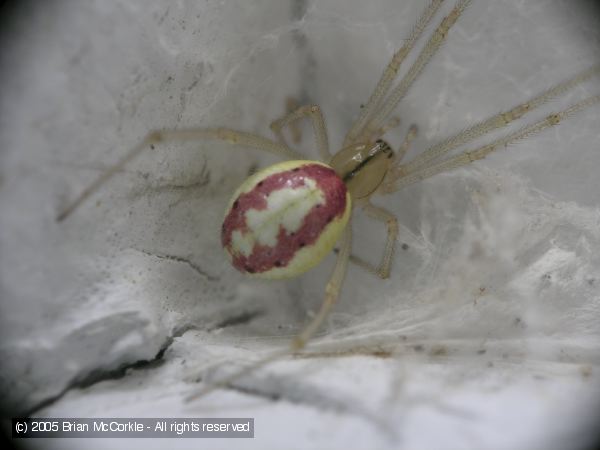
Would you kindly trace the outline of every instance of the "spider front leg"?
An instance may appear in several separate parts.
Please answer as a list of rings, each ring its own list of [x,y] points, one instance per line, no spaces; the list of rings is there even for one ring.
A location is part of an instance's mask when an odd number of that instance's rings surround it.
[[[171,130],[159,130],[148,133],[142,141],[127,153],[115,164],[103,173],[73,201],[57,215],[56,221],[60,222],[64,220],[105,183],[134,159],[145,149],[165,141],[175,141],[188,142],[199,141],[207,139],[220,140],[236,145],[258,149],[291,159],[302,159],[301,155],[291,149],[287,145],[273,141],[251,133],[224,128],[195,128],[191,129]]]
[[[416,42],[423,33],[444,0],[432,0],[425,9],[417,22],[410,35],[405,41],[403,46],[395,53],[382,75],[376,87],[364,108],[362,110],[359,117],[354,123],[344,139],[344,147],[345,147],[356,141],[362,130],[377,110],[381,105],[390,89],[398,73],[401,64],[411,51]]]
[[[517,142],[551,127],[555,126],[570,116],[580,111],[600,103],[600,94],[583,100],[559,112],[550,114],[541,120],[528,125],[519,130],[504,137],[495,140],[489,144],[459,154],[436,163],[426,165],[409,172],[400,170],[381,186],[380,192],[389,194],[406,186],[444,172],[465,166],[471,163],[484,158],[491,153],[496,150]]]
[[[298,108],[280,119],[273,121],[270,126],[278,141],[283,145],[288,146],[282,131],[285,126],[292,124],[305,117],[310,118],[314,132],[318,151],[322,161],[327,162],[331,159],[331,155],[329,151],[329,146],[327,132],[324,118],[319,106],[315,105],[306,105]]]
[[[387,228],[387,237],[384,251],[379,265],[375,266],[359,257],[352,255],[350,260],[355,264],[374,274],[380,278],[385,279],[389,278],[392,263],[395,251],[395,246],[398,233],[398,223],[396,217],[384,208],[376,206],[367,201],[363,206],[363,209],[368,216],[384,223]]]
[[[399,175],[414,172],[426,166],[431,162],[443,156],[454,149],[475,139],[485,135],[497,129],[503,128],[550,101],[554,98],[569,91],[593,77],[600,74],[600,64],[583,71],[569,79],[557,84],[511,109],[501,112],[482,121],[434,145],[408,163],[401,166],[395,166],[394,171]]]

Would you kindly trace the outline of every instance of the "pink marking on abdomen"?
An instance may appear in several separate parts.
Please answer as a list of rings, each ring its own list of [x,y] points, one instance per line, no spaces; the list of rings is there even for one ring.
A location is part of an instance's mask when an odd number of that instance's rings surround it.
[[[270,175],[256,185],[251,191],[241,194],[234,202],[223,223],[222,230],[222,244],[232,256],[232,263],[240,272],[255,273],[265,272],[277,267],[285,267],[291,261],[298,250],[306,246],[312,245],[318,238],[323,230],[334,218],[343,216],[346,209],[346,196],[347,190],[343,181],[332,169],[322,165],[311,163],[290,170]],[[316,182],[317,186],[323,193],[325,199],[324,204],[315,205],[304,218],[300,228],[295,232],[289,233],[280,225],[276,247],[271,247],[256,243],[249,256],[233,253],[231,246],[233,232],[237,230],[244,234],[250,231],[246,222],[246,212],[251,209],[264,210],[267,206],[267,199],[270,193],[280,188],[296,188],[305,186],[305,178],[310,178]]]

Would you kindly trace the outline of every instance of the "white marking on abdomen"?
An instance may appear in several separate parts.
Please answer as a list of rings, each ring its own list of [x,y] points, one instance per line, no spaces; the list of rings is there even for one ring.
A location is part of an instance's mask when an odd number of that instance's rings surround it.
[[[256,243],[274,248],[277,244],[278,233],[281,225],[288,234],[298,231],[303,222],[304,218],[313,207],[325,202],[324,196],[313,179],[305,178],[305,186],[294,188],[284,188],[271,192],[267,198],[267,208],[262,210],[250,209],[246,212],[246,221],[249,231],[244,235],[237,230],[232,233],[232,247],[246,256],[251,254],[255,242],[252,236],[256,237]]]

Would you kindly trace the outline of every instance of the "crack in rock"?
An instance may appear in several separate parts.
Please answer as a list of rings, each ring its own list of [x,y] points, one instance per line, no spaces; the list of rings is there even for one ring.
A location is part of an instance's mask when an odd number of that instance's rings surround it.
[[[134,250],[147,255],[161,259],[182,263],[186,264],[193,270],[204,278],[209,281],[218,281],[220,277],[212,275],[203,270],[200,266],[189,259],[189,257],[184,257],[176,255],[172,255],[148,251],[148,250],[141,249],[134,247],[130,247]]]
[[[81,377],[77,377],[70,382],[62,391],[55,395],[47,398],[43,400],[22,414],[26,417],[33,416],[38,411],[57,402],[72,389],[85,389],[103,381],[120,379],[126,376],[131,370],[139,370],[160,367],[164,362],[164,355],[168,348],[172,345],[174,338],[179,336],[175,335],[167,337],[165,341],[159,350],[153,358],[139,360],[129,363],[125,363],[114,369],[103,369],[99,368],[92,371]],[[186,328],[180,335],[187,331]]]
[[[265,311],[261,309],[256,310],[244,311],[242,313],[228,317],[224,319],[218,323],[213,327],[209,328],[208,331],[212,331],[218,329],[245,324],[246,324],[261,316],[265,315]]]

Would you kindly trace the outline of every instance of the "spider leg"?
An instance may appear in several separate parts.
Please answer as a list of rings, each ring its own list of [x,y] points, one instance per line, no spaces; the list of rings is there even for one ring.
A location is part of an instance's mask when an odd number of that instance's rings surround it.
[[[60,222],[67,218],[71,214],[88,198],[127,164],[140,154],[146,148],[165,141],[178,141],[185,142],[209,139],[225,141],[231,144],[263,150],[290,159],[303,159],[300,155],[285,145],[254,134],[225,128],[191,128],[193,129],[169,130],[159,130],[148,133],[140,143],[133,148],[115,164],[103,173],[64,209],[58,215],[56,220]]]
[[[310,339],[317,331],[327,316],[339,297],[339,293],[346,273],[351,251],[352,236],[351,221],[349,221],[343,233],[340,244],[340,247],[334,269],[325,289],[325,298],[317,314],[312,320],[293,341],[291,347],[291,351],[297,351],[302,349]]]
[[[325,122],[323,115],[319,106],[315,105],[306,105],[298,108],[280,119],[273,121],[270,126],[273,132],[281,144],[287,146],[282,130],[286,125],[290,125],[305,117],[309,117],[314,131],[318,151],[321,158],[324,162],[328,162],[331,158]]]
[[[294,144],[298,144],[301,142],[302,134],[301,130],[297,124],[293,123],[289,125],[291,139]],[[287,97],[285,101],[285,109],[287,115],[292,112],[301,106],[297,99],[293,97]]]
[[[349,222],[344,231],[341,240],[341,245],[333,272],[325,289],[325,298],[320,309],[317,314],[312,320],[292,342],[291,347],[274,352],[269,355],[214,383],[209,383],[203,388],[197,392],[187,397],[184,401],[189,402],[204,396],[212,392],[217,389],[225,387],[237,380],[258,369],[280,358],[298,351],[305,347],[310,338],[314,335],[331,310],[338,298],[342,283],[346,274],[351,248],[352,233],[351,228],[351,222]]]
[[[444,0],[435,0],[430,2],[423,12],[405,43],[393,56],[383,73],[376,87],[357,120],[356,120],[344,138],[344,148],[354,142],[369,119],[380,104],[387,93],[396,77],[401,64],[412,49],[414,45],[441,5]]]
[[[363,126],[364,133],[369,134],[374,130],[380,128],[396,107],[400,100],[404,97],[411,86],[423,69],[435,54],[445,40],[450,29],[454,25],[471,1],[472,0],[459,0],[451,11],[441,22],[422,50],[413,64],[397,86],[393,90],[382,105],[373,115],[373,117]]]
[[[600,102],[600,94],[586,99],[571,106],[560,112],[551,114],[539,121],[526,126],[522,129],[497,140],[489,144],[470,151],[466,151],[458,155],[428,166],[421,167],[412,172],[404,172],[397,178],[386,182],[382,189],[382,193],[390,193],[418,181],[423,180],[439,173],[447,171],[464,166],[470,163],[483,158],[498,148],[504,146],[504,147],[542,131],[547,128],[557,125],[563,120],[569,116],[577,112]]]
[[[376,267],[359,256],[358,256],[353,253],[351,253],[349,257],[349,263],[353,264],[377,276],[377,269]],[[339,254],[339,248],[334,248],[333,251],[335,254]]]
[[[424,166],[429,162],[440,157],[459,146],[467,143],[494,130],[501,128],[520,118],[529,112],[546,103],[555,97],[564,93],[578,85],[586,81],[593,76],[600,74],[600,65],[596,65],[563,82],[558,84],[510,110],[502,112],[479,123],[431,147],[408,163],[402,166],[402,170],[406,173],[413,172]],[[396,168],[391,171],[399,170]]]
[[[408,132],[406,133],[404,141],[396,152],[394,158],[395,164],[397,164],[403,159],[407,152],[412,142],[417,135],[418,131],[418,128],[416,124],[412,124],[409,128]]]
[[[394,255],[396,241],[398,233],[398,223],[396,217],[384,208],[376,206],[367,201],[363,206],[365,213],[371,217],[384,223],[387,228],[387,238],[384,251],[379,265],[376,267],[356,256],[352,255],[352,262],[383,279],[389,278],[390,270]]]

